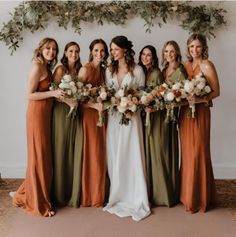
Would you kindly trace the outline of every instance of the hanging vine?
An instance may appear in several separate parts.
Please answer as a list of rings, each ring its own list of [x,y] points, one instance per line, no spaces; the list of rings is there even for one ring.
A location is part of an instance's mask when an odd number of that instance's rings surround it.
[[[11,51],[11,55],[19,46],[19,45],[23,40],[23,33],[26,29],[33,33],[38,30],[46,28],[51,20],[56,20],[59,27],[63,27],[67,29],[69,23],[76,33],[81,34],[82,30],[81,25],[82,22],[96,22],[102,26],[104,22],[119,25],[125,25],[128,19],[135,17],[139,17],[144,20],[144,25],[146,32],[150,33],[153,26],[157,23],[160,27],[170,19],[174,18],[180,22],[179,25],[190,33],[197,32],[204,34],[209,38],[215,37],[215,32],[218,28],[226,25],[226,21],[224,17],[226,10],[216,7],[212,7],[204,5],[192,6],[191,2],[171,1],[111,1],[107,2],[85,1],[24,1],[16,7],[11,19],[7,23],[3,23],[3,26],[0,32],[0,40],[4,42]]]

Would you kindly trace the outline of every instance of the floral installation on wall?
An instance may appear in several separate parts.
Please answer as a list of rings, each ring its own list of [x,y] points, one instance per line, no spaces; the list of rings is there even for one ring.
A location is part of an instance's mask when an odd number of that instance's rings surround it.
[[[227,11],[217,6],[212,6],[199,3],[201,5],[187,1],[106,1],[101,2],[97,1],[24,1],[17,6],[11,14],[12,18],[6,23],[4,23],[0,32],[0,40],[4,42],[12,53],[16,51],[23,39],[23,34],[26,29],[33,33],[39,30],[45,29],[52,20],[57,22],[58,26],[66,29],[70,25],[76,33],[81,34],[82,30],[81,23],[92,22],[97,22],[97,24],[102,25],[105,23],[112,23],[116,25],[125,25],[128,20],[135,17],[139,17],[144,20],[144,27],[146,32],[150,33],[153,26],[157,24],[161,27],[170,20],[175,20],[179,22],[180,27],[186,30],[190,33],[197,32],[204,34],[209,38],[215,37],[215,31],[219,28],[226,25],[225,15]]]

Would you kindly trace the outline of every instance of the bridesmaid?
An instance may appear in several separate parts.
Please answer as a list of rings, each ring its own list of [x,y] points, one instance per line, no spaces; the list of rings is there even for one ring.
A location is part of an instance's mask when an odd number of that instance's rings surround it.
[[[49,217],[54,215],[55,213],[52,208],[49,196],[51,185],[52,174],[51,131],[51,118],[53,97],[59,98],[63,98],[64,92],[60,90],[50,91],[49,90],[51,79],[51,70],[57,64],[58,47],[57,43],[54,39],[48,38],[43,38],[34,52],[33,61],[28,78],[27,90],[28,104],[26,120],[27,136],[27,145],[28,161],[26,175],[25,179],[17,191],[13,198],[13,205],[25,209],[25,211],[36,215]]]
[[[196,109],[195,118],[188,118],[188,105],[182,107],[180,115],[180,135],[182,159],[181,168],[181,183],[180,200],[184,205],[187,212],[194,213],[199,211],[203,212],[207,211],[212,204],[214,204],[215,198],[215,185],[211,161],[210,146],[210,108],[212,105],[212,99],[216,98],[220,94],[220,90],[217,73],[213,63],[208,58],[208,48],[205,36],[198,34],[192,34],[187,41],[188,61],[185,65],[190,80],[196,75],[201,72],[205,77],[212,90],[212,91],[209,95],[202,98],[195,97],[189,98],[189,103],[195,103]]]
[[[150,124],[144,127],[145,135],[145,150],[146,158],[147,180],[147,184],[150,204],[154,205],[162,205],[167,204],[162,199],[169,200],[164,196],[167,192],[163,189],[165,181],[165,174],[163,174],[163,168],[162,164],[165,160],[165,153],[163,153],[165,145],[165,139],[163,139],[166,129],[165,119],[165,115],[164,111],[156,111],[151,108],[146,108],[145,111],[147,112],[151,112],[150,117]],[[140,51],[139,58],[139,64],[143,69],[145,74],[146,80],[145,85],[149,87],[155,87],[163,83],[163,77],[158,64],[158,59],[157,55],[156,50],[153,46],[147,45]]]
[[[163,204],[171,207],[179,202],[179,186],[180,182],[179,167],[179,144],[178,123],[179,107],[174,107],[174,119],[166,124],[166,130],[163,136],[165,140],[165,157],[162,163],[162,171],[164,179],[162,179],[162,183],[160,180],[159,186],[163,188],[162,192]],[[181,54],[179,46],[174,40],[168,41],[164,44],[162,52],[162,59],[164,82],[170,86],[174,84],[182,81],[186,79],[187,75],[184,67],[181,61]]]
[[[101,207],[104,205],[105,197],[106,172],[107,168],[106,163],[106,156],[105,152],[106,148],[105,144],[106,140],[105,135],[105,126],[101,127],[97,127],[98,115],[98,111],[101,111],[102,109],[99,104],[95,103],[91,103],[83,105],[83,132],[84,138],[83,142],[82,169],[82,184],[81,205],[84,207],[88,206]],[[89,83],[93,86],[99,86],[105,83],[105,67],[106,61],[109,55],[106,43],[101,39],[96,39],[91,42],[89,47],[90,51],[89,62],[83,66],[79,72],[79,79],[85,83]]]
[[[103,210],[122,217],[131,216],[133,220],[138,221],[148,216],[150,213],[143,163],[145,162],[143,140],[141,117],[139,111],[133,114],[132,119],[127,126],[119,124],[120,118],[119,113],[109,114],[107,130],[107,154],[108,170],[110,181],[110,191],[108,204],[104,208]],[[110,45],[112,58],[110,67],[106,72],[106,80],[107,84],[114,87],[116,91],[125,87],[134,88],[134,89],[138,86],[144,86],[145,80],[144,74],[142,68],[134,63],[134,52],[132,48],[133,44],[124,36],[118,36],[113,38]]]
[[[76,107],[78,103],[73,99],[65,98],[62,100],[57,100],[54,102],[53,113],[53,129],[52,133],[53,157],[53,183],[52,190],[53,200],[57,206],[63,206],[67,205],[77,207],[79,206],[81,182],[81,170],[82,148],[82,136],[83,136],[81,115],[67,117],[70,107]],[[81,68],[80,55],[80,46],[75,42],[69,42],[65,47],[63,56],[61,60],[62,64],[57,67],[53,76],[55,84],[60,84],[62,78],[65,74],[69,74],[73,78],[75,82],[77,81],[79,69]]]

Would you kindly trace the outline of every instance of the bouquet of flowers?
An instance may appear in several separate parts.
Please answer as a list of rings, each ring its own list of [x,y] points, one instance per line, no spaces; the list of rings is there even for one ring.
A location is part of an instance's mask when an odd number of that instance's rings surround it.
[[[59,88],[66,92],[66,97],[72,99],[76,99],[77,87],[75,82],[69,74],[65,74],[62,78],[58,86],[56,83],[52,83],[49,89],[52,90],[58,89]],[[69,117],[73,114],[76,109],[77,106],[73,107],[70,107],[69,114],[68,112],[67,117]]]
[[[121,88],[117,91],[113,97],[111,97],[111,101],[110,112],[116,111],[117,112],[121,114],[121,118],[119,123],[122,125],[128,125],[130,120],[131,120],[133,113],[137,111],[139,106],[139,102],[137,92],[136,90],[129,88],[126,86],[122,88]]]
[[[103,105],[104,109],[109,109],[109,108],[111,104],[111,98],[114,96],[115,92],[114,88],[106,86],[107,85],[101,85],[101,86],[97,88],[97,93],[96,102],[102,105]],[[103,111],[99,111],[99,116],[97,126],[102,127],[104,123],[104,115]]]
[[[154,87],[152,86],[148,86],[144,88],[139,88],[140,94],[140,104],[145,108],[151,108],[157,110],[161,110],[164,108],[164,104],[160,93],[159,90],[158,86]],[[148,126],[150,122],[150,112],[146,112],[145,126]]]
[[[184,83],[184,89],[188,97],[189,96],[196,96],[201,97],[207,95],[211,92],[211,89],[209,85],[207,85],[207,81],[206,79],[201,72],[195,76],[192,80],[185,80]],[[189,106],[191,110],[191,117],[194,118],[195,116],[195,104],[189,104]]]
[[[166,122],[168,122],[174,120],[175,120],[174,112],[174,108],[177,102],[178,104],[182,99],[186,98],[186,93],[184,89],[183,90],[183,86],[180,82],[176,82],[176,83],[169,85],[171,84],[164,83],[159,87],[159,91],[163,98],[165,102],[165,106],[167,110],[166,118]]]

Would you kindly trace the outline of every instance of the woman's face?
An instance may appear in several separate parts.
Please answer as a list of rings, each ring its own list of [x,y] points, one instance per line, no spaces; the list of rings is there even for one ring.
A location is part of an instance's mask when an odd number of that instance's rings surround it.
[[[151,67],[153,59],[151,50],[147,48],[145,48],[142,52],[141,57],[141,61],[143,65],[147,68]]]
[[[202,57],[202,53],[203,49],[201,42],[197,39],[195,40],[194,40],[188,45],[188,49],[189,53],[192,58],[200,58]]]
[[[110,45],[111,50],[111,54],[114,60],[116,61],[124,58],[125,49],[121,48],[114,43],[111,43],[111,47]]]
[[[164,53],[164,59],[168,62],[172,62],[176,61],[177,55],[177,53],[173,45],[168,44],[165,48]]]
[[[80,51],[79,47],[77,45],[73,45],[71,46],[65,51],[65,55],[68,59],[69,64],[70,63],[74,63],[79,60],[80,56],[80,54],[79,56]]]
[[[93,48],[91,54],[92,52],[92,56],[94,62],[95,61],[99,63],[104,59],[105,55],[105,48],[103,44],[102,43],[99,43],[95,44]]]
[[[57,47],[54,41],[53,41],[49,43],[42,49],[42,55],[47,62],[51,61],[56,57],[57,51]]]

